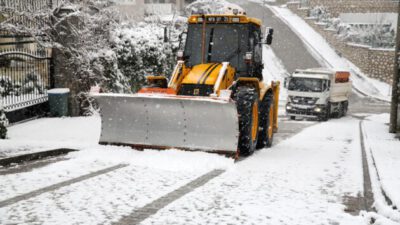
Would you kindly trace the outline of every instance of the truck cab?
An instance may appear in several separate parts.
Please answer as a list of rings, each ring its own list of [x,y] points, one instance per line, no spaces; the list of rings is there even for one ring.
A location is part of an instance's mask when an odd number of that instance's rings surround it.
[[[350,73],[346,71],[338,71],[322,68],[316,69],[296,70],[292,75],[285,79],[285,87],[287,88],[288,94],[286,106],[286,112],[290,119],[296,119],[296,117],[315,118],[322,121],[325,121],[332,117],[341,117],[346,115],[348,108],[348,101],[351,91]]]

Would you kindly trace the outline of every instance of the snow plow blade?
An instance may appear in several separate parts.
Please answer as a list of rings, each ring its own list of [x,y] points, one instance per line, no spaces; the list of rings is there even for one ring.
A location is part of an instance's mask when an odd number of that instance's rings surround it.
[[[239,130],[237,110],[235,104],[229,101],[215,100],[205,97],[167,96],[157,96],[138,94],[134,95],[97,94],[92,95],[99,103],[102,122],[102,127],[100,140],[100,144],[123,145],[127,145],[139,149],[169,149],[174,148],[186,150],[202,151],[236,155],[238,147],[238,140]]]

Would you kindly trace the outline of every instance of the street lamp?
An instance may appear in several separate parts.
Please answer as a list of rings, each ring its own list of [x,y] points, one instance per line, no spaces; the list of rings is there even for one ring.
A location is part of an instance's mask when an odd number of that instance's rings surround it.
[[[399,63],[400,57],[399,51],[400,49],[400,33],[399,35],[400,29],[400,2],[399,0],[398,9],[398,18],[396,36],[395,58],[395,62],[393,79],[392,90],[392,100],[391,104],[390,121],[390,125],[389,132],[392,133],[396,133],[398,128],[398,118],[399,97],[400,83],[399,77],[400,69],[400,61]]]

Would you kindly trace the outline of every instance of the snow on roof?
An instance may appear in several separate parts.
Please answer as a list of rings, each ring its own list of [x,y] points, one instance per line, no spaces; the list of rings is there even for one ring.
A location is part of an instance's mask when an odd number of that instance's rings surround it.
[[[68,88],[54,88],[56,89],[51,89],[46,92],[49,94],[65,94],[70,92],[70,89]]]
[[[299,69],[294,72],[296,73],[321,73],[328,74],[332,74],[335,72],[331,69],[327,68],[322,68],[323,67],[319,68],[315,68],[303,69],[304,70]]]
[[[246,13],[244,9],[238,5],[229,2],[225,0],[213,1],[215,0],[198,0],[188,5],[187,8],[190,12],[195,13],[199,12],[200,10],[204,12],[202,13],[209,14],[225,14],[232,15],[234,10],[237,9],[238,13],[238,15],[245,15]]]

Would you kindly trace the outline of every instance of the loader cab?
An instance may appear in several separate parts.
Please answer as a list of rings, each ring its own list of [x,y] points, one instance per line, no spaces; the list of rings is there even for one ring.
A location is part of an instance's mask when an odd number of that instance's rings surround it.
[[[236,78],[241,77],[256,77],[262,80],[262,48],[261,21],[242,15],[194,15],[190,17],[189,22],[185,46],[183,56],[186,67],[192,67],[200,64],[229,62],[230,66],[234,67],[236,71]]]

